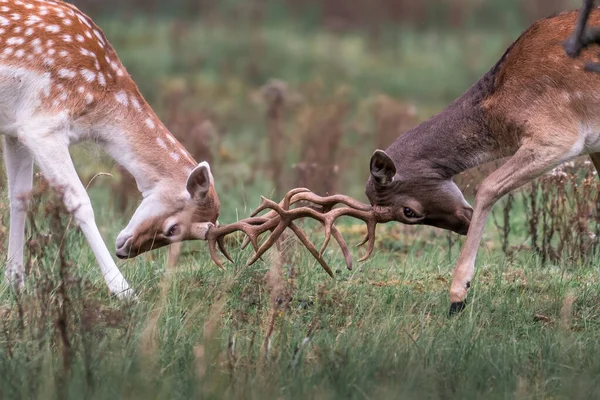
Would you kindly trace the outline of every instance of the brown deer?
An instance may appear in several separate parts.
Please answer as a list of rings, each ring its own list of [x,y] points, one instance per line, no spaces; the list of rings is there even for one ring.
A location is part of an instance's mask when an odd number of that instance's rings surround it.
[[[83,185],[79,180],[69,153],[69,144],[85,140],[94,140],[134,176],[143,199],[130,221],[116,239],[116,253],[119,258],[132,257],[146,251],[183,240],[204,239],[209,227],[216,223],[219,212],[219,202],[210,168],[207,162],[198,164],[158,119],[119,60],[117,55],[100,29],[90,19],[71,4],[52,0],[0,0],[0,133],[4,138],[4,152],[10,202],[10,232],[6,280],[20,286],[23,282],[23,259],[25,212],[21,199],[32,189],[32,170],[34,160],[48,181],[62,192],[65,204],[84,234],[94,253],[110,291],[120,297],[133,294],[127,282],[117,267],[97,228],[90,200]]]
[[[242,230],[248,235],[257,252],[250,262],[256,261],[287,225],[295,232],[325,268],[326,264],[321,255],[293,222],[296,218],[313,217],[325,224],[327,237],[332,236],[339,242],[347,259],[348,253],[343,240],[332,224],[340,215],[352,215],[368,222],[370,249],[374,240],[375,224],[379,222],[398,221],[407,224],[425,224],[453,231],[467,236],[454,270],[450,291],[451,313],[462,311],[474,273],[475,260],[487,218],[494,204],[503,196],[564,162],[580,155],[589,154],[596,168],[600,171],[600,75],[584,72],[584,60],[569,58],[562,47],[569,37],[578,18],[575,11],[536,21],[509,47],[497,63],[476,83],[441,112],[403,134],[385,150],[376,150],[370,161],[370,176],[365,187],[371,207],[341,195],[322,198],[303,190],[291,191],[280,205],[264,199],[259,211],[268,208],[275,210],[264,216],[256,216],[229,226],[211,228],[208,233],[211,254],[215,254],[216,240],[234,230]],[[504,164],[486,178],[476,194],[474,210],[467,202],[453,180],[455,175],[486,162],[510,156]],[[319,210],[306,206],[290,210],[291,205],[305,199],[324,208]],[[260,248],[257,241],[259,235],[268,230],[274,233]],[[600,24],[600,10],[594,9],[589,16],[591,24]],[[594,46],[582,51],[582,58],[593,59]],[[333,208],[343,202],[345,207]]]

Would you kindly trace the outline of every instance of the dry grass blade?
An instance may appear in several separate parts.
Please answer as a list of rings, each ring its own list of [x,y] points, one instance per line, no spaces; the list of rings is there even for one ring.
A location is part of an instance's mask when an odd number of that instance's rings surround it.
[[[324,252],[333,236],[343,254],[347,268],[352,270],[352,258],[346,242],[340,232],[334,225],[338,218],[345,216],[353,217],[364,221],[367,226],[367,236],[359,245],[369,244],[366,254],[359,261],[364,261],[370,257],[374,249],[376,224],[380,222],[387,222],[391,220],[389,213],[379,212],[372,207],[348,196],[342,195],[335,195],[324,197],[318,195],[305,188],[297,188],[288,192],[280,204],[263,197],[260,206],[252,213],[250,218],[244,219],[232,224],[211,228],[208,233],[209,248],[211,257],[220,268],[224,268],[217,254],[217,244],[227,235],[236,231],[241,231],[246,235],[246,239],[242,245],[244,247],[251,242],[256,253],[248,260],[247,265],[253,264],[270,248],[276,243],[286,229],[290,228],[298,238],[329,275],[333,277],[333,272],[323,257]],[[325,238],[320,250],[315,247],[306,234],[294,221],[307,217],[319,221],[325,229]],[[272,234],[259,246],[259,236],[270,230]],[[301,202],[309,205],[291,208],[291,206]],[[220,244],[220,248],[228,259],[232,260]],[[257,215],[265,211],[269,211],[261,216]]]

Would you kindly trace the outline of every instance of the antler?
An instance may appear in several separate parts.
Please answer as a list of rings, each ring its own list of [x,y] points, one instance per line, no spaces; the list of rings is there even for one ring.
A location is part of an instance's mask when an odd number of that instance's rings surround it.
[[[573,57],[577,57],[583,49],[592,44],[600,43],[600,29],[598,28],[586,27],[591,12],[594,5],[595,0],[584,0],[583,6],[579,14],[577,24],[571,37],[568,39],[564,45],[565,50],[568,56]],[[586,71],[600,72],[600,63],[588,62],[585,66]]]
[[[380,222],[387,222],[391,220],[390,216],[385,213],[378,212],[372,207],[345,195],[336,195],[324,197],[318,195],[305,188],[297,188],[288,192],[284,198],[279,204],[264,197],[259,206],[250,217],[231,224],[212,228],[208,232],[207,237],[211,258],[220,268],[224,268],[217,254],[217,246],[228,259],[232,261],[225,249],[222,241],[225,236],[236,231],[241,231],[245,233],[247,238],[243,245],[251,243],[255,251],[253,257],[248,261],[247,266],[253,264],[277,241],[286,229],[290,228],[303,244],[311,253],[329,275],[333,277],[333,273],[322,256],[332,237],[336,240],[343,254],[348,269],[352,269],[352,258],[345,240],[334,224],[337,219],[343,216],[350,216],[364,221],[367,225],[367,236],[358,246],[368,243],[367,254],[359,262],[366,260],[370,257],[374,249],[376,224]],[[311,218],[319,221],[325,228],[325,240],[318,251],[306,234],[294,221],[307,217]],[[270,230],[272,234],[259,247],[259,236]],[[312,206],[306,206],[290,209],[290,206],[301,201],[312,203]],[[262,216],[256,216],[266,210],[271,210]],[[322,206],[320,210],[315,209],[315,205]],[[340,204],[345,206],[336,208]]]

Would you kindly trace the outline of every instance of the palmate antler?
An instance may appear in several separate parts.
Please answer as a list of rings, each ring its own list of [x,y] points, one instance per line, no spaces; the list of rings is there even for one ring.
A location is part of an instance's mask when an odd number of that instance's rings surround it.
[[[250,217],[231,224],[212,228],[208,232],[207,237],[211,258],[220,268],[224,268],[217,254],[217,246],[229,261],[233,262],[223,246],[223,238],[229,234],[238,231],[244,232],[247,237],[247,242],[251,243],[255,251],[253,257],[248,261],[247,266],[253,264],[277,241],[286,229],[290,228],[303,244],[317,260],[329,275],[333,277],[333,273],[323,257],[324,252],[332,237],[336,240],[343,254],[348,269],[352,269],[352,258],[345,240],[334,224],[337,219],[343,216],[350,216],[364,221],[367,225],[367,236],[358,246],[368,243],[367,254],[358,261],[363,261],[369,258],[374,248],[376,223],[387,222],[391,220],[388,212],[379,212],[370,206],[345,195],[336,195],[324,197],[318,195],[304,188],[290,190],[279,204],[264,197],[259,207],[254,211]],[[306,234],[294,221],[306,217],[314,219],[322,223],[325,229],[325,241],[318,251]],[[259,236],[270,230],[272,234],[259,247]],[[312,203],[312,206],[305,206],[291,209],[289,207],[301,201]],[[270,210],[267,214],[260,216],[256,215],[266,210]],[[316,210],[315,206],[321,206],[320,210]],[[339,204],[345,206],[336,208]]]

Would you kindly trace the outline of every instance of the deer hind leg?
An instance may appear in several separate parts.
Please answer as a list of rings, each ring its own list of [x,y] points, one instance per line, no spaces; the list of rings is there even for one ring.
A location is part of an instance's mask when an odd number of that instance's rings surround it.
[[[6,283],[22,286],[24,277],[23,262],[25,239],[25,233],[26,211],[27,204],[26,197],[32,189],[33,171],[33,160],[31,154],[22,146],[18,142],[16,138],[4,136],[4,158],[8,182],[8,191],[10,207],[10,223],[8,255],[5,273]]]
[[[67,209],[73,216],[87,240],[96,258],[110,292],[120,297],[126,297],[134,294],[127,282],[114,262],[110,253],[104,242],[95,222],[94,214],[89,197],[77,174],[69,153],[67,136],[64,131],[50,132],[36,125],[37,131],[26,136],[22,134],[26,141],[26,146],[33,155],[43,174],[51,185],[62,192],[63,200]]]
[[[474,274],[474,268],[476,256],[483,232],[486,220],[494,204],[503,196],[548,171],[572,156],[570,147],[531,145],[523,146],[502,166],[485,179],[478,190],[475,200],[475,207],[465,242],[463,246],[453,273],[453,279],[450,291],[450,297],[451,301],[450,314],[461,311],[464,307],[468,289]]]

